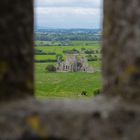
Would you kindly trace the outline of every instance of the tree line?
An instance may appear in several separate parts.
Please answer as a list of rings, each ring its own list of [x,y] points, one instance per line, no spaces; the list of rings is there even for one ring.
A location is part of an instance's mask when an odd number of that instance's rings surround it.
[[[46,41],[100,41],[101,39],[101,34],[85,32],[84,34],[83,32],[81,33],[77,32],[73,33],[68,33],[70,32],[64,33],[58,33],[56,32],[52,33],[48,32],[50,33],[44,32],[46,33],[42,32],[36,32],[35,35],[35,40]]]

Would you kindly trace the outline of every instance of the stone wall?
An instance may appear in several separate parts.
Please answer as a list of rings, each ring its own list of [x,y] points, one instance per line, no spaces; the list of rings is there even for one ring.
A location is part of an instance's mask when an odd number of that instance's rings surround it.
[[[0,92],[0,100],[4,100],[3,99],[7,100],[11,98],[22,98],[28,95],[33,95],[33,1],[31,0],[12,0],[14,1],[9,0],[5,0],[0,2],[0,54]]]
[[[118,0],[117,1],[111,0],[104,0],[104,20],[103,43],[103,67],[104,89],[103,94],[91,100],[71,100],[53,101],[49,100],[45,101],[38,101],[29,96],[33,95],[33,17],[33,0],[5,0],[0,2],[0,45],[1,49],[0,62],[0,97],[1,101],[0,106],[0,140],[78,140],[140,140],[140,107],[139,103],[140,81],[140,53],[139,40],[140,30],[139,26],[140,4],[139,0],[124,0],[126,1]]]
[[[140,100],[140,62],[140,27],[139,29],[140,23],[140,18],[139,20],[140,14],[139,10],[140,6],[140,2],[137,0],[129,1],[131,0],[124,0],[126,1],[119,0],[115,1],[111,0],[105,0],[104,5],[104,24],[103,45],[103,65],[104,87],[104,92],[108,94],[109,95],[117,96],[120,94],[121,98],[123,95],[124,99],[126,99],[133,100],[139,102]]]

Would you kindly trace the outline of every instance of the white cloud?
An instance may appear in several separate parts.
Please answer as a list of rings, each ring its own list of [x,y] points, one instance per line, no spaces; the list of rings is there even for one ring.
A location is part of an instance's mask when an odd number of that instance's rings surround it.
[[[101,11],[101,0],[36,0],[35,13],[35,17],[36,25],[38,26],[62,28],[89,28],[100,27],[101,23],[102,14]]]
[[[75,8],[67,7],[69,8],[63,7],[60,8],[56,7],[51,8],[49,7],[50,8],[38,7],[40,8],[35,8],[35,13],[38,15],[53,15],[51,14],[57,15],[61,15],[59,14],[64,15],[62,14],[67,15],[72,14],[77,15],[75,14],[82,15],[99,15],[100,13],[100,9],[86,8],[77,8],[73,7]]]
[[[68,7],[85,7],[100,8],[101,6],[102,0],[35,0],[35,6],[38,7],[65,7],[63,6]]]

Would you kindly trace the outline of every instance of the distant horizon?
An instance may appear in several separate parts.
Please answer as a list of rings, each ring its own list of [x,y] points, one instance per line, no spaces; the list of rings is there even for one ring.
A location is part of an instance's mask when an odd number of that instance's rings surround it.
[[[62,27],[64,28],[58,27],[35,27],[35,29],[82,29],[80,30],[85,29],[89,29],[96,30],[94,29],[102,30],[102,28],[101,27],[97,28],[87,28],[89,27],[85,28],[75,28],[77,27],[70,28],[66,27],[68,28]]]

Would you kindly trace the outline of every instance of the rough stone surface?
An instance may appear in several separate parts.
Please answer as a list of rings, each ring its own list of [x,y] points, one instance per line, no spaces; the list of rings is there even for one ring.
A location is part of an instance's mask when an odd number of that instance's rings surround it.
[[[0,1],[0,52],[1,50],[0,59],[0,100],[14,98],[14,99],[28,95],[33,95],[33,1],[31,0],[4,0]]]
[[[33,55],[32,43],[33,35],[33,0],[5,0],[0,2],[0,32],[1,30],[0,39],[1,52],[0,59],[0,100],[4,100],[0,104],[0,140],[140,140],[140,105],[135,102],[130,101],[139,101],[140,83],[140,27],[140,4],[139,0],[105,0],[104,5],[104,11],[105,15],[104,22],[103,49],[103,64],[104,86],[104,96],[100,96],[92,100],[88,100],[84,101],[80,100],[47,101],[41,102],[31,99],[6,101],[10,98],[24,97],[24,96],[33,94],[33,65],[32,61]],[[114,97],[114,95],[120,95],[120,97]],[[113,98],[109,96],[113,94]],[[125,99],[131,99],[129,100],[123,100]]]
[[[103,44],[103,65],[104,87],[104,92],[108,94],[109,95],[119,95],[124,97],[124,99],[128,99],[132,101],[140,101],[140,17],[140,1],[138,0],[115,0],[117,1],[111,0],[105,0],[104,3],[104,23]]]
[[[52,101],[38,102],[33,100],[29,100],[19,101],[19,105],[17,107],[17,103],[13,102],[8,103],[0,106],[0,139],[3,140],[35,140],[67,140],[136,140],[140,139],[140,126],[138,125],[140,122],[140,109],[138,105],[132,104],[122,102],[119,98],[113,99],[108,99],[101,96],[93,100],[81,101],[83,100],[75,101],[68,100],[58,101]]]

